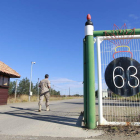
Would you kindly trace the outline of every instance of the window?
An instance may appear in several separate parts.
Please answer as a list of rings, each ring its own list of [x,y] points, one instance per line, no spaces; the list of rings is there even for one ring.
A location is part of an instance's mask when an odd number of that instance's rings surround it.
[[[9,83],[10,79],[9,81],[10,78],[6,76],[0,75],[0,86],[9,86]]]
[[[3,85],[5,86],[9,86],[9,77],[5,77],[4,75],[4,80]]]
[[[0,75],[0,85],[3,85],[3,77],[4,76]]]

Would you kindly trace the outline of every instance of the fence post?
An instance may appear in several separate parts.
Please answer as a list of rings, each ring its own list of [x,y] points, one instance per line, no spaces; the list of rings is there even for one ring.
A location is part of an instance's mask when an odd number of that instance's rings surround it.
[[[95,79],[94,75],[95,77],[94,70],[94,50],[93,33],[93,23],[91,21],[91,17],[88,13],[87,18],[87,22],[85,24],[85,31],[86,47],[86,63],[87,67],[86,65],[87,75],[87,84],[86,82],[87,86],[87,126],[89,129],[93,129],[96,128],[96,121],[95,104]]]
[[[101,63],[100,48],[100,42],[101,44],[99,37],[97,37],[97,58],[98,66],[97,64],[98,72],[98,105],[99,119],[99,124],[100,126],[103,122],[103,113],[102,98],[102,80],[101,67]]]

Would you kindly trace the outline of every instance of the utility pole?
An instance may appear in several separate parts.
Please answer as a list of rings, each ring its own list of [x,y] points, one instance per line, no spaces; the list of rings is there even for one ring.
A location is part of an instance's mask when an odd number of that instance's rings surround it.
[[[53,96],[54,94],[54,84],[53,86]]]
[[[16,79],[16,83],[15,90],[15,100],[16,100],[17,88],[17,83],[18,79]]]
[[[30,97],[32,94],[31,90],[31,86],[32,74],[32,65],[36,63],[37,62],[31,62],[31,69],[30,80],[29,93],[29,103],[30,101]]]
[[[69,88],[69,98],[70,96],[70,86]]]
[[[38,97],[39,97],[39,77],[38,79]],[[39,99],[39,98],[38,98],[38,99]]]

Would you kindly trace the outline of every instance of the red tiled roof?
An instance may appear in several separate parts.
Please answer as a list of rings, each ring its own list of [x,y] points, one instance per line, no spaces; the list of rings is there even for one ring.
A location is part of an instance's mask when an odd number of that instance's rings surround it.
[[[15,78],[20,78],[20,75],[14,70],[7,65],[1,61],[0,62],[0,73],[4,73],[9,75],[10,77]]]

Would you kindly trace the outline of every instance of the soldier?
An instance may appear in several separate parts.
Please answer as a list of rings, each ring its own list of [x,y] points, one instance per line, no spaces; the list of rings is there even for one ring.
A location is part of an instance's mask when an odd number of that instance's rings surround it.
[[[50,75],[46,74],[45,77],[46,78],[41,81],[40,82],[39,86],[41,89],[41,93],[39,97],[39,101],[38,106],[39,104],[39,110],[37,111],[41,112],[41,108],[44,97],[45,97],[46,104],[45,102],[46,107],[46,111],[47,111],[51,110],[49,108],[49,100],[50,96],[49,89],[51,86],[50,85],[50,81],[48,80],[49,76]]]

